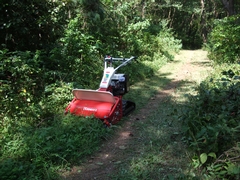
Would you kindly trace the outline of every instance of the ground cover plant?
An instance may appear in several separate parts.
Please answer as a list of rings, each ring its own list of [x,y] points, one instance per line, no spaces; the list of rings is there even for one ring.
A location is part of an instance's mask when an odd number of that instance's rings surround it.
[[[73,116],[67,116],[65,117],[56,117],[49,122],[47,126],[43,126],[38,128],[29,126],[29,124],[20,122],[15,124],[14,132],[9,132],[9,129],[1,127],[1,158],[0,171],[1,179],[60,179],[57,173],[59,169],[63,169],[69,167],[70,164],[78,163],[88,155],[97,150],[100,144],[101,140],[106,138],[110,135],[112,130],[104,128],[101,122],[91,118],[77,118]],[[5,119],[2,125],[9,124],[8,119]]]
[[[183,128],[184,140],[189,146],[189,148],[196,154],[192,158],[192,164],[203,173],[205,178],[222,179],[238,179],[240,172],[240,162],[239,158],[240,148],[240,134],[239,130],[240,124],[240,101],[239,97],[240,89],[240,64],[235,64],[231,65],[227,64],[215,67],[214,73],[204,81],[201,84],[198,88],[198,95],[190,97],[188,110],[183,114]]]

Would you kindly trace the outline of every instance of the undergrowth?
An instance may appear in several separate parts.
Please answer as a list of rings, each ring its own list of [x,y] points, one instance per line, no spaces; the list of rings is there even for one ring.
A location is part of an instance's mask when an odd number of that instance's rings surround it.
[[[226,64],[215,67],[215,72],[206,80],[202,82],[198,88],[198,95],[189,97],[189,105],[186,111],[184,112],[182,117],[183,121],[183,129],[184,141],[189,145],[189,149],[195,154],[192,158],[192,164],[205,179],[240,179],[240,173],[240,110],[240,65],[238,64]]]
[[[5,128],[1,125],[1,137],[0,141],[1,145],[0,172],[0,179],[60,179],[57,172],[62,169],[67,169],[71,166],[84,160],[84,158],[97,150],[102,140],[108,138],[113,130],[111,129],[104,128],[101,122],[93,118],[84,118],[68,115],[64,117],[56,117],[47,125],[39,127],[31,127],[24,123],[15,124],[16,126],[13,134],[10,134],[9,129]],[[7,118],[4,123],[7,123]]]

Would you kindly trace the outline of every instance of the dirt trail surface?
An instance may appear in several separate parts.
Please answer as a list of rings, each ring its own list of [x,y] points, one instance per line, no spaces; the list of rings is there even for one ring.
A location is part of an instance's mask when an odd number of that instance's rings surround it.
[[[156,94],[149,99],[149,102],[135,113],[127,117],[113,136],[108,140],[104,142],[99,151],[90,158],[86,163],[73,167],[71,171],[62,175],[63,179],[70,180],[84,180],[101,179],[99,180],[117,179],[113,177],[117,174],[124,179],[124,171],[135,159],[135,164],[139,156],[145,156],[148,152],[147,146],[153,146],[154,141],[151,141],[150,136],[148,143],[146,135],[142,136],[143,127],[141,128],[135,123],[148,124],[147,121],[156,119],[161,123],[155,125],[160,127],[158,130],[165,133],[165,138],[163,135],[158,141],[164,143],[159,150],[161,160],[152,160],[156,162],[157,166],[161,167],[160,173],[157,177],[161,180],[169,174],[183,173],[187,167],[186,165],[187,157],[184,146],[182,143],[178,133],[179,127],[172,125],[166,114],[169,108],[169,98],[175,102],[180,101],[180,100],[184,93],[189,93],[192,86],[197,84],[208,75],[211,69],[209,60],[207,58],[207,52],[202,50],[182,50],[179,54],[175,56],[175,60],[162,67],[157,76],[170,80],[163,87],[159,86]],[[166,140],[167,136],[170,139]],[[148,179],[143,177],[141,179]],[[164,104],[166,101],[166,107]],[[127,179],[132,179],[128,177]]]

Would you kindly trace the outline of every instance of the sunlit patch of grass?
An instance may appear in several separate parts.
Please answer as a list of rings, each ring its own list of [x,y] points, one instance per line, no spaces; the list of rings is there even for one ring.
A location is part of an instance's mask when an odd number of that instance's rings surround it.
[[[185,148],[181,141],[181,137],[180,133],[181,123],[178,117],[178,114],[181,110],[183,102],[184,96],[184,92],[180,96],[181,98],[166,97],[164,100],[164,103],[160,103],[157,109],[149,116],[144,118],[146,120],[140,120],[134,123],[133,127],[137,129],[138,131],[136,135],[137,139],[133,142],[133,155],[121,168],[118,175],[114,176],[116,179],[120,179],[124,177],[131,177],[128,179],[168,179],[168,177],[179,177],[180,175],[185,173],[189,159],[186,155]]]

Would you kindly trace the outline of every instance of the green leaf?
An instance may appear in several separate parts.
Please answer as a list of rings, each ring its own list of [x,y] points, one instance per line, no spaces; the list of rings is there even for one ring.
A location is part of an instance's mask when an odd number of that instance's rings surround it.
[[[208,154],[208,156],[213,157],[215,160],[216,158],[216,154],[213,152],[212,152]]]
[[[200,160],[203,165],[207,160],[207,154],[206,153],[202,153],[200,156]]]
[[[231,163],[230,165],[229,163],[227,170],[229,175],[230,174],[239,174],[240,172],[240,167],[235,165],[236,164]]]

